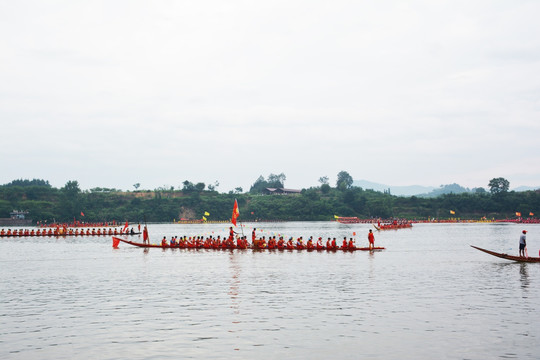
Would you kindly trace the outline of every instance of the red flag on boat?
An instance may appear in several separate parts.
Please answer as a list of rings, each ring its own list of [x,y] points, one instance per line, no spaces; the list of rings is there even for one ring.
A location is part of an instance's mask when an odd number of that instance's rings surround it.
[[[113,238],[113,248],[116,248],[114,249],[118,248],[118,246],[120,242],[120,240],[118,238],[114,237]]]
[[[81,210],[81,216],[85,216],[83,212]]]
[[[236,226],[237,226],[236,221],[239,215],[239,211],[238,206],[236,198],[235,201],[232,214],[231,222]]]
[[[529,216],[534,216],[534,214],[535,213],[531,212],[530,211]]]
[[[128,221],[126,221],[125,225],[122,231],[123,232],[125,232],[127,230],[128,226]]]
[[[519,217],[521,217],[521,212],[516,212],[515,215]]]

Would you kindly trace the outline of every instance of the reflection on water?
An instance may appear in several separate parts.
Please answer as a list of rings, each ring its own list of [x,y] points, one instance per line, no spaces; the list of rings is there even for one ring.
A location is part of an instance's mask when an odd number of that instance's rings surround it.
[[[520,278],[523,290],[528,288],[530,283],[529,279],[528,268],[529,263],[521,263],[520,266]]]
[[[417,224],[412,230],[376,233],[376,243],[388,249],[382,252],[357,252],[353,253],[184,250],[143,249],[123,246],[113,251],[110,239],[101,238],[36,240],[22,238],[0,242],[0,291],[1,297],[0,356],[4,359],[54,358],[59,359],[88,358],[111,359],[244,358],[341,359],[423,359],[444,358],[483,359],[504,358],[535,359],[540,350],[538,335],[540,288],[540,264],[516,264],[470,249],[469,244],[511,253],[520,227],[483,224]],[[370,225],[345,226],[335,223],[277,223],[256,225],[266,234],[280,233],[288,236],[341,237],[357,233],[356,243],[363,245]],[[153,238],[206,233],[226,234],[227,227],[222,225],[150,225]],[[531,245],[539,228],[530,226]]]

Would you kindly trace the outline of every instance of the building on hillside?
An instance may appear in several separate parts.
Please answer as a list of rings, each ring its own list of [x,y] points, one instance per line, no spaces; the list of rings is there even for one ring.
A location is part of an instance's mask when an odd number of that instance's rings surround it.
[[[28,211],[23,211],[13,210],[10,214],[10,218],[0,218],[0,226],[29,226],[33,223],[31,219],[26,219],[26,215],[28,214]]]
[[[297,195],[301,193],[301,190],[292,189],[278,188],[265,188],[262,193],[265,195]]]

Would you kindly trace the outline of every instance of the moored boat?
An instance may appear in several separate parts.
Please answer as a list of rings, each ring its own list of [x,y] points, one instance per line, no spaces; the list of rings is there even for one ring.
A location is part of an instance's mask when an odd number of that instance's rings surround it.
[[[527,257],[511,255],[503,253],[500,253],[481,248],[476,246],[470,245],[472,247],[476,249],[491,255],[494,256],[508,260],[519,262],[540,262],[540,257]]]

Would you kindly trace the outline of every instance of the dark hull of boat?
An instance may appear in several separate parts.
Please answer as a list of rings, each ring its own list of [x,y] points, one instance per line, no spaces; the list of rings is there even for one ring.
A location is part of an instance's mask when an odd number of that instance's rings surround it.
[[[533,262],[540,263],[540,258],[538,257],[525,257],[510,255],[502,253],[499,253],[481,248],[471,245],[470,246],[476,249],[491,255],[508,260],[519,262]]]
[[[195,250],[199,249],[214,250],[233,250],[231,249],[243,250],[266,251],[264,250],[273,251],[331,251],[376,251],[385,250],[385,247],[375,247],[371,250],[367,247],[357,247],[353,249],[343,249],[339,248],[333,249],[309,249],[305,248],[301,249],[293,248],[295,249],[289,249],[285,248],[281,249],[276,248],[272,249],[264,248],[255,248],[251,247],[247,248],[233,247],[208,248],[202,247],[186,247],[175,245],[175,246],[155,244],[141,243],[131,241],[113,236],[113,248],[115,242],[122,242],[133,246],[145,248],[159,248],[166,249],[170,248],[175,249],[182,249]]]

